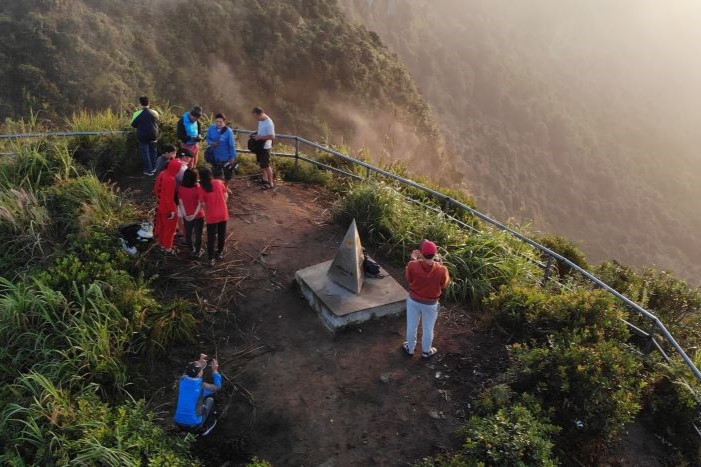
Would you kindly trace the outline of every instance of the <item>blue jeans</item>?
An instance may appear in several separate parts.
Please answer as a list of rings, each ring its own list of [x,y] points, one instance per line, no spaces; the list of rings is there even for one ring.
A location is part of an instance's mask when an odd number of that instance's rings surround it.
[[[139,146],[144,165],[144,172],[152,172],[155,170],[157,157],[157,145],[156,141],[151,143],[139,143]]]
[[[427,352],[431,349],[434,335],[434,328],[438,315],[440,305],[437,303],[433,305],[420,304],[410,297],[406,299],[407,309],[407,324],[406,339],[409,352],[413,353],[417,343],[417,334],[419,322],[421,320],[423,329],[422,336],[422,351]]]

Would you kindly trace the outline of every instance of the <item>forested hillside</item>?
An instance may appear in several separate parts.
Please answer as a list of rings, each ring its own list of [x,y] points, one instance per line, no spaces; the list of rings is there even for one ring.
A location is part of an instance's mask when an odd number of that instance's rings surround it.
[[[400,61],[382,45],[377,35],[347,21],[333,0],[202,0],[180,1],[154,0],[5,0],[0,5],[0,83],[0,118],[26,117],[32,109],[43,118],[58,119],[78,109],[124,108],[136,103],[137,96],[150,93],[161,106],[165,101],[185,107],[201,103],[207,112],[223,111],[234,118],[234,125],[251,126],[250,108],[261,104],[273,116],[280,131],[299,132],[318,140],[326,137],[376,150],[401,151],[420,148],[418,135],[432,135],[434,130],[429,110]]]
[[[383,39],[401,57],[437,115],[453,156],[454,182],[468,186],[482,207],[503,218],[533,219],[536,228],[580,240],[591,259],[616,258],[631,265],[658,264],[698,283],[701,278],[701,250],[698,239],[701,223],[698,201],[701,197],[701,134],[698,130],[701,69],[697,61],[701,12],[697,2],[625,1],[621,2],[540,0],[525,2],[466,0],[340,0],[345,9]]]

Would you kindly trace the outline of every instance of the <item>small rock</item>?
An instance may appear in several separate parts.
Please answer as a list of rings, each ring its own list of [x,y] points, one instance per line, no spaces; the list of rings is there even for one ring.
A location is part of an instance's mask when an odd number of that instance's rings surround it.
[[[441,419],[441,415],[436,411],[429,411],[429,416],[432,418],[437,419]]]
[[[392,381],[392,377],[391,373],[384,373],[380,375],[380,380],[381,382],[386,384]]]
[[[440,379],[442,375],[442,372],[439,371],[435,373],[435,377],[436,379]]]

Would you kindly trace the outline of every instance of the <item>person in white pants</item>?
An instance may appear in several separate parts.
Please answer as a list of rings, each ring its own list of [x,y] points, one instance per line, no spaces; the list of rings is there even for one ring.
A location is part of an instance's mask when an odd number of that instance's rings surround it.
[[[443,265],[439,256],[436,244],[427,240],[423,240],[420,250],[412,251],[411,259],[406,268],[406,277],[409,284],[409,296],[407,300],[407,323],[406,340],[401,348],[408,356],[413,356],[417,341],[418,322],[422,321],[422,358],[429,358],[437,353],[437,349],[432,346],[434,334],[434,327],[437,320],[440,306],[439,299],[443,290],[451,283],[447,268]]]

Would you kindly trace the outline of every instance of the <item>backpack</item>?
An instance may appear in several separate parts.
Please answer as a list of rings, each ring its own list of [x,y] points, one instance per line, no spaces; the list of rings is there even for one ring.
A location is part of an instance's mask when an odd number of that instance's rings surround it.
[[[266,141],[260,141],[255,139],[256,133],[254,133],[250,135],[247,143],[248,150],[255,154],[262,152],[265,142]]]
[[[381,269],[378,263],[366,257],[365,257],[363,261],[363,269],[366,274],[373,277],[377,277],[381,274]]]

